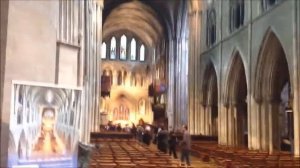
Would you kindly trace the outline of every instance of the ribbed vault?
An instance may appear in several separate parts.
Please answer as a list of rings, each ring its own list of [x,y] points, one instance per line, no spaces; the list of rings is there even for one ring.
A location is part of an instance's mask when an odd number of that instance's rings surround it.
[[[124,3],[117,7],[113,9],[107,17],[103,26],[103,39],[114,34],[117,32],[121,32],[128,31],[134,34],[149,46],[155,46],[163,36],[163,29],[159,21],[155,12],[148,6],[138,1],[133,1],[128,3]]]

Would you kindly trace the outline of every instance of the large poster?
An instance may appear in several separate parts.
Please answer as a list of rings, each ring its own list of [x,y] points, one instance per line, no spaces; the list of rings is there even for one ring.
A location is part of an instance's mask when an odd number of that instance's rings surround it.
[[[74,88],[66,88],[48,85],[20,82],[13,82],[12,101],[9,130],[10,130],[8,152],[8,167],[17,168],[25,167],[36,168],[55,168],[59,167],[68,168],[72,168],[77,167],[77,147],[79,138],[80,116],[80,106],[81,90]]]

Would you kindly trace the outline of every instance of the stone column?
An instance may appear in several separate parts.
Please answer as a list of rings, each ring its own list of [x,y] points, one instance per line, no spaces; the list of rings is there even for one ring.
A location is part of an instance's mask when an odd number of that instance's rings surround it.
[[[279,107],[280,101],[276,101],[272,100],[273,101],[268,101],[268,110],[269,128],[269,139],[268,137],[269,143],[269,153],[273,153],[275,148],[275,150],[279,150],[280,148],[280,141],[278,133],[279,126],[278,128],[278,122],[279,118],[278,117],[279,111]]]
[[[229,105],[228,105],[226,106],[225,106],[223,115],[224,115],[223,121],[223,125],[222,125],[224,128],[223,137],[224,135],[224,141],[225,145],[229,145],[230,144],[229,133],[229,122],[228,124],[229,117],[228,119],[229,113]]]
[[[189,13],[189,24],[190,28],[189,37],[189,60],[188,64],[189,68],[188,73],[188,82],[189,80],[188,87],[188,91],[189,97],[188,95],[189,100],[188,104],[189,110],[188,109],[189,114],[189,118],[188,120],[189,124],[189,129],[191,134],[195,134],[195,81],[196,83],[195,76],[195,51],[194,53],[195,45],[195,41],[194,37],[195,35],[195,31],[193,23],[195,22],[195,17],[194,13]]]
[[[228,125],[227,123],[228,128],[227,132],[228,138],[228,145],[233,147],[237,145],[236,143],[237,135],[237,112],[236,103],[235,101],[231,101],[229,105],[228,111],[227,114],[228,121],[227,119]]]
[[[172,40],[173,41],[169,41],[169,58],[167,64],[169,65],[168,68],[167,72],[168,78],[168,84],[167,105],[166,109],[169,123],[168,121],[169,126],[167,126],[171,129],[174,129],[175,125],[175,120],[176,118],[174,109],[175,97],[174,92],[175,94],[175,82],[174,84],[175,78],[175,72],[174,74],[175,69],[174,48],[174,41]]]
[[[206,123],[206,135],[211,136],[212,134],[212,121],[211,123],[212,119],[212,105],[210,104],[208,104],[206,108],[206,119],[205,117]]]
[[[236,134],[236,146],[241,147],[239,146],[244,146],[244,144],[246,140],[244,137],[244,127],[245,121],[246,123],[245,117],[247,118],[247,116],[245,116],[244,117],[245,111],[242,111],[245,109],[242,104],[243,103],[238,103],[240,104],[237,104],[235,113],[235,117],[236,121],[235,120],[236,126],[236,130],[235,128]],[[247,132],[249,133],[249,131]],[[249,136],[249,134],[247,135]]]
[[[219,137],[221,137],[221,144],[224,145],[229,145],[229,135],[228,130],[229,128],[228,121],[229,105],[227,104],[221,106],[220,124],[220,129],[221,127]]]
[[[205,112],[205,106],[202,102],[200,105],[200,113],[199,111],[200,115],[199,113],[200,117],[199,123],[200,129],[200,134],[204,135],[204,126],[205,122],[204,124],[205,120],[204,116]]]
[[[261,128],[261,111],[262,101],[260,100],[256,100],[253,98],[251,102],[252,109],[253,109],[252,111],[248,111],[248,116],[249,116],[248,123],[248,130],[251,129],[251,135],[249,135],[250,141],[249,145],[249,149],[254,149],[258,150],[262,149],[261,146],[261,137],[262,133]],[[249,115],[250,114],[251,112],[251,115]]]
[[[261,108],[260,114],[261,120],[260,119],[261,123],[260,124],[261,128],[260,126],[261,134],[261,149],[265,151],[268,151],[269,149],[269,144],[268,146],[269,140],[269,120],[268,107],[268,103],[265,99],[262,103]]]
[[[204,112],[204,135],[207,135],[205,136],[209,135],[209,117],[208,119],[209,116],[208,115],[210,111],[209,110],[209,105],[206,105]]]
[[[295,32],[294,42],[294,46],[293,47],[295,50],[293,56],[293,62],[295,62],[292,66],[294,70],[292,74],[293,74],[293,79],[292,77],[291,82],[293,86],[292,90],[293,94],[293,107],[294,127],[294,154],[296,157],[300,157],[300,112],[299,107],[300,103],[299,98],[299,90],[300,92],[299,84],[300,80],[299,82],[300,67],[299,69],[300,61],[299,57],[300,53],[299,45],[300,43],[300,1],[295,0],[294,2],[295,2],[294,8],[295,14],[294,20],[295,24],[293,24]]]
[[[96,111],[95,109],[96,117],[96,130],[94,131],[100,131],[99,126],[100,128],[100,106],[101,88],[101,55],[102,37],[102,15],[103,5],[103,1],[97,1],[97,45],[96,64]]]

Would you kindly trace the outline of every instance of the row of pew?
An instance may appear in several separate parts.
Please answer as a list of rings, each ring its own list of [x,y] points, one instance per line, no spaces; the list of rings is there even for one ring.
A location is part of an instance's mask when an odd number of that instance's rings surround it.
[[[184,167],[192,168],[192,167],[180,163],[180,161],[176,159],[173,159],[168,155],[157,150],[158,149],[153,149],[134,140],[126,139],[107,139],[99,140],[98,138],[97,144],[98,148],[93,151],[89,166],[91,168],[155,168],[186,168]]]
[[[253,150],[241,149],[226,147],[219,146],[216,142],[206,141],[194,141],[192,145],[192,152],[200,157],[209,157],[215,161],[220,167],[235,168],[249,167],[254,168],[276,168],[280,167],[285,168],[300,168],[300,159],[293,157],[292,153],[286,152],[277,152],[270,154],[267,152],[257,151]]]

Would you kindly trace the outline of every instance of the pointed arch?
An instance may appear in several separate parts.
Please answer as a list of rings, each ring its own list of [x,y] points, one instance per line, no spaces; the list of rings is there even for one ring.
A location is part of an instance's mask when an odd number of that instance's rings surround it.
[[[204,73],[203,80],[201,81],[203,81],[201,89],[203,94],[202,93],[202,98],[203,104],[207,104],[207,101],[209,96],[208,95],[208,91],[207,93],[209,86],[209,84],[213,82],[211,81],[215,81],[216,83],[217,85],[217,74],[214,66],[212,62],[213,61],[209,61],[206,66]],[[214,79],[215,77],[215,80]]]
[[[217,74],[215,68],[212,62],[213,61],[209,61],[204,72],[203,79],[202,88],[201,86],[202,92],[202,98],[201,107],[203,110],[204,120],[202,125],[203,129],[205,135],[214,136],[218,136],[218,129],[219,131],[218,124],[218,93]]]
[[[133,38],[131,41],[130,55],[130,59],[132,60],[136,60],[136,40]]]
[[[145,49],[144,45],[141,45],[140,50],[140,61],[145,61]]]
[[[254,98],[258,101],[259,101],[264,97],[273,97],[275,93],[273,92],[275,88],[272,86],[272,82],[271,81],[275,80],[274,75],[272,75],[279,63],[280,64],[288,66],[283,68],[287,70],[288,78],[288,79],[292,79],[289,72],[290,66],[289,66],[283,46],[279,39],[274,30],[270,27],[271,28],[268,28],[264,36],[259,53],[258,57],[255,71],[254,90]],[[291,83],[291,91],[293,87],[293,83]],[[263,93],[267,94],[269,95],[263,95]]]
[[[103,42],[101,48],[101,58],[104,59],[106,58],[106,49],[107,47],[105,42]]]
[[[120,49],[120,59],[122,60],[126,60],[126,56],[127,54],[126,50],[127,46],[127,37],[124,35],[121,36]]]
[[[110,45],[110,59],[116,59],[116,38],[114,37],[112,37]]]
[[[272,29],[273,28],[269,28],[266,32],[262,42],[258,57],[255,71],[254,86],[253,93],[255,100],[255,106],[260,107],[257,112],[262,114],[257,118],[264,121],[260,123],[260,128],[259,128],[261,139],[260,145],[262,150],[268,150],[271,154],[275,150],[281,150],[282,135],[281,133],[275,134],[274,133],[282,130],[283,129],[288,129],[291,133],[293,131],[290,127],[278,122],[280,117],[281,117],[280,113],[286,113],[279,108],[279,107],[282,102],[281,95],[285,85],[291,84],[290,90],[292,90],[293,84],[290,80],[289,65],[283,46],[278,37]],[[291,103],[293,102],[293,92],[288,91],[287,96]],[[291,137],[290,144],[294,143]],[[290,116],[293,118],[293,115]]]
[[[117,74],[117,85],[122,85],[122,71],[119,70]]]
[[[227,76],[226,80],[226,85],[225,85],[223,93],[224,93],[224,98],[223,100],[224,104],[228,104],[231,101],[238,101],[239,91],[241,91],[240,86],[241,85],[246,88],[242,88],[247,91],[247,81],[246,73],[244,64],[241,56],[239,50],[235,48],[232,53],[232,57],[230,62],[229,63],[229,70],[226,76]],[[240,81],[244,82],[245,83],[240,83]]]

